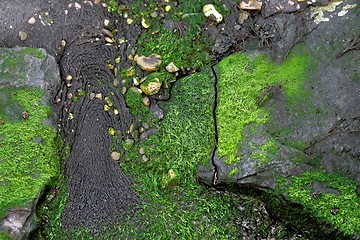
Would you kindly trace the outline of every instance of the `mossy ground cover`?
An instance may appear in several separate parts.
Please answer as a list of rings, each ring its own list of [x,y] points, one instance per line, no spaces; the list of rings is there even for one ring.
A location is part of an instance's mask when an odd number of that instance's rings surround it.
[[[133,233],[143,239],[168,239],[172,238],[189,239],[198,239],[212,237],[234,238],[238,236],[235,225],[231,219],[237,211],[230,210],[235,206],[237,201],[234,197],[220,193],[213,193],[198,184],[195,179],[195,170],[198,163],[207,163],[210,159],[210,154],[215,143],[212,109],[214,94],[214,79],[209,69],[201,73],[181,79],[172,90],[172,96],[171,101],[162,105],[166,114],[164,120],[157,123],[158,133],[152,136],[145,142],[133,147],[132,152],[127,155],[121,166],[134,176],[135,188],[144,197],[145,208],[138,216],[144,224],[146,232]],[[141,147],[145,150],[145,154],[150,160],[143,162],[138,152]]]
[[[0,150],[0,216],[4,216],[6,209],[24,206],[37,196],[45,186],[50,185],[54,179],[59,175],[58,144],[56,133],[51,127],[43,124],[50,114],[50,107],[45,106],[40,103],[43,92],[40,90],[23,88],[21,89],[0,89],[0,94],[5,94],[9,97],[10,101],[15,101],[22,106],[24,111],[28,114],[28,118],[15,121],[7,118],[2,106],[0,110]]]
[[[134,1],[131,6],[125,6],[115,0],[111,0],[108,7],[109,11],[116,12],[121,16],[130,15],[133,20],[145,22],[148,28],[144,29],[136,44],[136,54],[148,56],[153,53],[160,54],[164,65],[168,65],[171,61],[178,67],[182,69],[190,68],[191,69],[199,69],[208,65],[211,60],[209,53],[211,49],[210,45],[204,41],[202,30],[209,23],[207,18],[203,14],[202,9],[204,5],[209,4],[209,2],[204,0],[186,1],[172,1],[164,2],[151,0],[147,1]],[[223,14],[226,14],[226,10],[219,1],[215,1],[216,9]]]
[[[143,199],[141,209],[136,213],[135,222],[129,221],[128,225],[116,227],[100,234],[105,239],[206,239],[210,238],[221,239],[236,239],[240,237],[235,221],[239,217],[236,208],[240,201],[239,197],[233,194],[216,191],[210,191],[196,182],[195,173],[198,163],[207,164],[210,159],[210,154],[215,143],[212,109],[214,94],[214,79],[209,69],[199,74],[190,76],[179,80],[172,90],[172,99],[168,102],[164,102],[162,106],[166,114],[164,120],[154,124],[158,129],[158,133],[152,136],[146,141],[134,146],[120,161],[121,166],[128,174],[133,176],[134,187]],[[46,230],[44,236],[52,236],[76,239],[93,239],[93,234],[85,229],[78,229],[68,233],[63,233],[60,226],[60,212],[48,216],[50,225]],[[140,148],[144,149],[148,160],[144,163],[139,152]],[[58,206],[65,199],[60,197],[57,201]]]
[[[313,212],[315,216],[330,223],[345,234],[351,236],[360,232],[360,199],[357,193],[357,187],[354,181],[336,174],[329,174],[324,171],[316,171],[312,172],[307,172],[298,177],[278,178],[279,187],[278,191],[286,193],[290,201],[301,203],[306,208]],[[311,189],[311,185],[315,182],[325,183],[330,188],[337,190],[340,194],[322,193],[318,195]]]
[[[243,139],[243,128],[251,123],[258,125],[267,123],[269,113],[260,106],[276,91],[284,91],[289,105],[294,105],[295,103],[307,98],[306,90],[304,92],[304,80],[306,79],[310,60],[308,55],[292,53],[287,60],[281,63],[275,63],[266,56],[258,54],[252,56],[240,53],[232,55],[226,58],[219,63],[218,104],[216,111],[218,127],[218,134],[219,138],[218,149],[218,153],[220,157],[226,157],[226,162],[229,163],[239,162],[240,158],[237,154],[239,145]],[[271,151],[274,147],[276,150],[275,141],[270,141],[263,145],[258,147],[264,151]],[[266,153],[258,153],[260,158],[265,157]]]

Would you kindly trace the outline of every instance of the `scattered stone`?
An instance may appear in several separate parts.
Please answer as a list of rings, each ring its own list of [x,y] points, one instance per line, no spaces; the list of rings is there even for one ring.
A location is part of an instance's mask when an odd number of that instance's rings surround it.
[[[118,79],[116,78],[114,78],[113,83],[113,84],[115,87],[119,86],[120,83]],[[117,73],[117,69],[116,67],[116,71]],[[115,75],[115,70],[114,73]]]
[[[104,111],[109,111],[110,109],[110,108],[106,103],[104,106]]]
[[[19,37],[21,41],[25,41],[26,40],[28,36],[26,32],[20,31],[19,32]]]
[[[142,103],[146,106],[148,107],[150,104],[150,99],[149,98],[145,96],[146,97],[142,98]]]
[[[108,133],[113,136],[115,135],[115,129],[111,127],[111,128],[108,129]]]
[[[134,140],[137,141],[139,140],[139,131],[138,130],[134,130],[131,135]]]
[[[150,159],[145,155],[143,155],[142,158],[142,160],[144,163],[148,161]]]
[[[204,15],[207,17],[213,16],[215,19],[216,23],[220,23],[223,19],[223,16],[216,10],[214,5],[210,4],[206,4],[205,6],[204,4],[203,11]]]
[[[111,158],[116,161],[120,160],[120,153],[115,151],[111,153]]]
[[[125,86],[121,88],[121,93],[124,95],[126,93],[127,89]]]
[[[66,45],[66,41],[65,40],[61,40],[61,46],[64,48]]]
[[[73,113],[69,113],[68,115],[68,119],[71,120],[74,118],[74,114]]]
[[[165,11],[168,12],[171,10],[171,5],[166,5],[165,7]]]
[[[139,150],[139,153],[142,155],[146,154],[145,153],[145,151],[143,147],[142,146]]]
[[[104,25],[106,28],[109,24],[111,22],[107,19],[105,19],[104,21]]]
[[[146,81],[140,85],[141,90],[147,95],[149,96],[154,95],[160,90],[162,84],[159,78],[156,77],[150,80],[151,81]]]
[[[96,94],[95,93],[95,98],[101,100],[102,100],[102,94],[100,93]]]
[[[147,122],[143,122],[142,125],[144,128],[144,129],[148,130],[146,129],[149,129],[150,126],[149,125]]]
[[[142,70],[153,72],[151,71],[156,71],[158,67],[162,62],[161,59],[160,61],[161,56],[156,54],[152,54],[148,57],[144,56],[140,56],[136,55],[134,58],[135,62],[139,65]]]
[[[127,22],[129,25],[132,24],[134,20],[130,18],[129,19],[128,17]]]
[[[164,68],[170,73],[174,73],[180,70],[179,69],[179,68],[172,62]]]
[[[121,56],[120,55],[115,58],[115,63],[118,64],[121,62]]]
[[[119,111],[116,109],[114,109],[114,114],[117,115],[119,114]]]
[[[21,115],[22,119],[28,119],[29,115],[25,110],[24,113],[23,111]]]
[[[136,71],[134,67],[132,66],[127,69],[126,70],[126,75],[127,77],[131,77],[136,75]]]
[[[67,95],[67,97],[70,101],[72,99],[73,95],[70,91]]]
[[[112,38],[114,38],[114,36],[112,32],[107,29],[102,29],[102,33],[106,36]]]
[[[106,101],[108,106],[111,107],[113,106],[113,104],[110,98],[111,97],[105,97],[105,101]]]
[[[129,131],[132,132],[135,130],[135,125],[133,122],[130,126]]]
[[[73,75],[67,75],[65,79],[68,81],[71,81],[73,77],[71,76]]]
[[[238,22],[241,26],[245,21],[246,20],[249,18],[249,13],[246,11],[241,10],[239,15]]]
[[[105,37],[105,41],[108,43],[114,43],[113,39],[112,39],[109,37]]]
[[[150,136],[156,134],[158,131],[158,129],[154,128],[150,128],[150,129],[146,131],[140,135],[140,139],[143,141],[147,140]]]
[[[150,14],[151,17],[156,18],[158,15],[158,13],[156,12],[154,12]]]
[[[142,90],[136,87],[132,87],[129,89],[136,93],[141,95],[142,94]]]
[[[28,21],[28,23],[32,25],[35,24],[36,20],[35,17],[31,17]]]
[[[90,93],[90,97],[89,95],[90,100],[93,100],[95,97],[95,93]]]
[[[142,27],[146,29],[150,27],[150,25],[146,23],[146,22],[145,18],[142,18],[141,23]]]
[[[133,79],[133,83],[136,87],[137,86],[141,83],[140,82],[137,77],[134,77]]]
[[[124,147],[126,150],[130,150],[132,146],[133,146],[135,141],[133,139],[129,138],[125,140],[125,144]]]
[[[240,3],[240,9],[247,10],[256,10],[260,11],[262,8],[262,3],[261,1],[253,0],[248,0],[248,2],[242,1]]]
[[[145,128],[144,127],[140,127],[139,129],[139,133],[142,134],[144,131],[145,133]],[[1,126],[1,121],[0,124]]]

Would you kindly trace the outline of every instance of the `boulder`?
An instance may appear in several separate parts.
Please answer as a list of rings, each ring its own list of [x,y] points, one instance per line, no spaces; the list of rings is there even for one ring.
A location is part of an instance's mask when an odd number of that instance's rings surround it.
[[[55,117],[49,122],[48,115],[51,102],[60,83],[59,69],[54,58],[48,55],[44,49],[24,48],[0,48],[0,100],[1,144],[8,150],[0,152],[0,167],[2,174],[0,181],[2,188],[0,195],[2,201],[0,209],[0,233],[14,239],[28,239],[31,233],[38,228],[39,223],[36,214],[38,200],[46,192],[45,188],[57,177],[59,166],[57,151],[54,147],[55,129]],[[17,191],[14,195],[9,195],[8,191]],[[12,146],[16,145],[19,150]]]

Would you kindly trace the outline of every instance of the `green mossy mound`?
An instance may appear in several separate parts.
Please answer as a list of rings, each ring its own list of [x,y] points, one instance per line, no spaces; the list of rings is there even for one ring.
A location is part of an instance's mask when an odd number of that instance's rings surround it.
[[[45,186],[50,186],[60,173],[58,154],[59,143],[56,133],[52,127],[44,123],[48,118],[50,114],[50,107],[45,106],[40,103],[43,92],[40,90],[28,88],[12,89],[0,89],[0,94],[8,96],[8,103],[15,103],[19,104],[28,116],[21,119],[21,112],[20,114],[20,120],[16,121],[8,118],[1,107],[0,116],[0,149],[0,215],[3,217],[7,209],[25,206],[39,196]]]

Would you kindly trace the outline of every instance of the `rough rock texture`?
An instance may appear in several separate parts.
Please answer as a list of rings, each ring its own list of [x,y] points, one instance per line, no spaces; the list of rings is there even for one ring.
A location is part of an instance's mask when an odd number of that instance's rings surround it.
[[[94,229],[101,230],[101,226],[107,223],[121,223],[128,214],[132,215],[139,201],[137,193],[132,189],[129,181],[120,168],[110,157],[110,144],[112,136],[108,132],[110,127],[114,128],[121,139],[128,129],[132,118],[125,105],[124,100],[118,88],[113,87],[114,74],[107,66],[107,60],[114,64],[115,58],[119,55],[127,56],[133,44],[134,37],[124,44],[106,44],[103,28],[118,29],[116,39],[123,37],[136,36],[138,30],[135,25],[128,26],[126,22],[118,23],[110,13],[100,4],[89,1],[78,3],[63,0],[54,2],[40,1],[31,2],[13,1],[2,5],[0,12],[2,19],[0,31],[6,33],[0,37],[0,44],[7,47],[24,46],[42,47],[57,59],[60,65],[61,77],[63,78],[62,85],[57,95],[51,96],[62,127],[62,136],[70,147],[70,155],[65,167],[68,190],[68,202],[62,218],[63,226],[69,228],[85,226]],[[105,96],[109,97],[120,114],[116,116],[109,112],[104,111]],[[90,99],[90,93],[103,94],[101,99]],[[23,42],[19,37],[19,31],[27,32],[27,37]],[[33,16],[36,20],[34,24],[29,24],[28,20]],[[106,19],[110,24],[103,26]]]
[[[239,148],[238,154],[241,158],[240,162],[232,164],[225,163],[225,157],[220,159],[214,153],[212,169],[199,165],[198,176],[201,181],[213,186],[235,189],[255,189],[267,192],[272,192],[276,190],[278,185],[276,177],[298,176],[307,171],[320,171],[324,170],[328,173],[337,173],[356,181],[358,192],[360,184],[360,134],[359,130],[360,118],[360,103],[359,62],[359,56],[358,51],[354,50],[341,55],[344,49],[349,48],[352,41],[359,45],[357,38],[360,33],[358,12],[359,6],[344,16],[337,15],[346,4],[353,4],[357,1],[346,1],[333,12],[326,13],[330,21],[329,25],[321,21],[318,25],[311,17],[312,9],[300,16],[296,15],[276,15],[271,18],[258,21],[260,27],[269,26],[265,34],[274,33],[269,35],[269,42],[265,41],[263,46],[272,45],[274,58],[279,60],[287,56],[289,50],[298,42],[303,42],[303,52],[309,53],[314,61],[316,70],[311,74],[305,82],[304,87],[309,97],[303,102],[298,104],[296,109],[287,108],[287,99],[281,90],[273,94],[263,107],[270,112],[270,121],[264,125],[257,126],[257,131],[250,131],[251,125],[246,126],[243,132],[244,140],[238,144]],[[274,139],[281,144],[275,156],[270,156],[273,160],[264,164],[258,159],[252,157],[252,153],[261,151],[260,146],[269,140]],[[344,237],[324,223],[322,235],[313,235],[322,238],[328,236],[336,236],[340,239]],[[312,184],[313,192],[322,193],[333,193],[334,189],[327,185]],[[293,161],[294,156],[301,156],[302,161]],[[287,143],[292,142],[302,143],[297,146]],[[286,202],[282,204],[294,204],[294,202]],[[254,46],[250,41],[248,46]],[[237,172],[230,172],[236,168]],[[357,239],[358,234],[352,238]],[[257,150],[254,146],[259,146]]]

